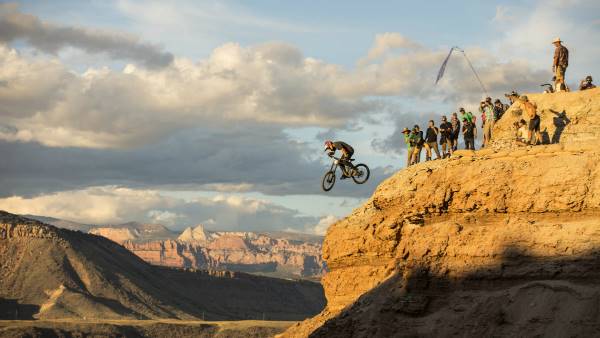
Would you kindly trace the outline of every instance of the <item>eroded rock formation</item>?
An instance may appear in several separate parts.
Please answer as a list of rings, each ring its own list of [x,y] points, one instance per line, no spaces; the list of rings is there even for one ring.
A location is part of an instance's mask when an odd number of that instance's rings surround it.
[[[178,240],[171,240],[147,242],[136,242],[132,240],[122,241],[123,246],[148,262],[157,265],[204,269],[223,269],[259,273],[282,277],[320,277],[325,270],[325,266],[321,256],[321,243],[299,242],[281,238],[272,238],[266,235],[246,232],[214,232],[205,234],[206,240],[191,239],[194,235],[186,230]]]
[[[596,306],[600,299],[600,151],[600,89],[585,92],[529,95],[530,100],[537,103],[542,120],[542,131],[545,139],[554,144],[520,147],[515,144],[512,124],[523,117],[519,106],[514,104],[494,128],[495,145],[480,151],[459,151],[450,159],[428,162],[399,171],[380,185],[368,201],[346,218],[331,226],[324,241],[323,256],[330,270],[322,280],[328,304],[321,314],[288,330],[284,337],[320,337],[461,336],[594,336],[600,332],[600,316]]]

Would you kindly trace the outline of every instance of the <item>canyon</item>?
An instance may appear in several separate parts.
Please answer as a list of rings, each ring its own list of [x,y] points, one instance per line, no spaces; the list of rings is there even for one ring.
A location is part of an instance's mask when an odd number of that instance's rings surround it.
[[[206,230],[202,225],[187,228],[177,237],[166,233],[155,225],[135,225],[126,224],[109,227],[96,227],[89,229],[90,233],[106,237],[120,244],[144,260],[155,265],[185,268],[220,270],[230,270],[283,278],[305,278],[317,280],[327,269],[321,257],[321,237],[315,236],[287,233],[222,232]]]

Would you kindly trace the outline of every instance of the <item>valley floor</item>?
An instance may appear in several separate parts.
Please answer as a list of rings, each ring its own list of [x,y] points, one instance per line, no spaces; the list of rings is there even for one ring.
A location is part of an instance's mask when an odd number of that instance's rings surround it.
[[[166,320],[87,320],[83,321],[73,320],[0,320],[0,337],[83,337],[87,336],[98,337],[175,337],[179,338],[194,337],[271,337],[285,330],[297,322],[289,321],[261,321],[257,320],[235,321],[189,321],[164,319]]]

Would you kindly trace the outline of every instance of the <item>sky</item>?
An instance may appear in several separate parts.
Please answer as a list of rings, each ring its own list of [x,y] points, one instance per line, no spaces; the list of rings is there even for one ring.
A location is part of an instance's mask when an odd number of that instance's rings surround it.
[[[0,167],[0,208],[14,213],[43,215],[92,224],[115,224],[130,221],[161,223],[175,230],[202,223],[211,230],[281,230],[323,234],[329,225],[366,201],[380,182],[405,166],[406,149],[399,131],[415,124],[423,125],[464,107],[472,111],[485,95],[461,54],[451,56],[444,78],[434,86],[438,69],[452,46],[463,48],[479,74],[490,97],[501,98],[508,91],[537,92],[551,78],[552,40],[559,35],[571,52],[566,84],[573,88],[588,74],[595,76],[600,66],[600,2],[587,0],[414,2],[312,1],[113,1],[38,1],[0,2]],[[372,176],[364,186],[341,180],[328,194],[319,189],[321,178],[330,164],[323,152],[323,141],[329,138],[353,144],[357,161],[369,164]]]

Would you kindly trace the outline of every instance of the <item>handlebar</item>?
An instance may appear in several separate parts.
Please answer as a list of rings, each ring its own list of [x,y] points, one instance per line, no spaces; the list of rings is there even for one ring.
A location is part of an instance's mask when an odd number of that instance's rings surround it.
[[[339,161],[341,158],[338,158],[333,155],[334,154],[329,154],[327,155],[331,158]]]

